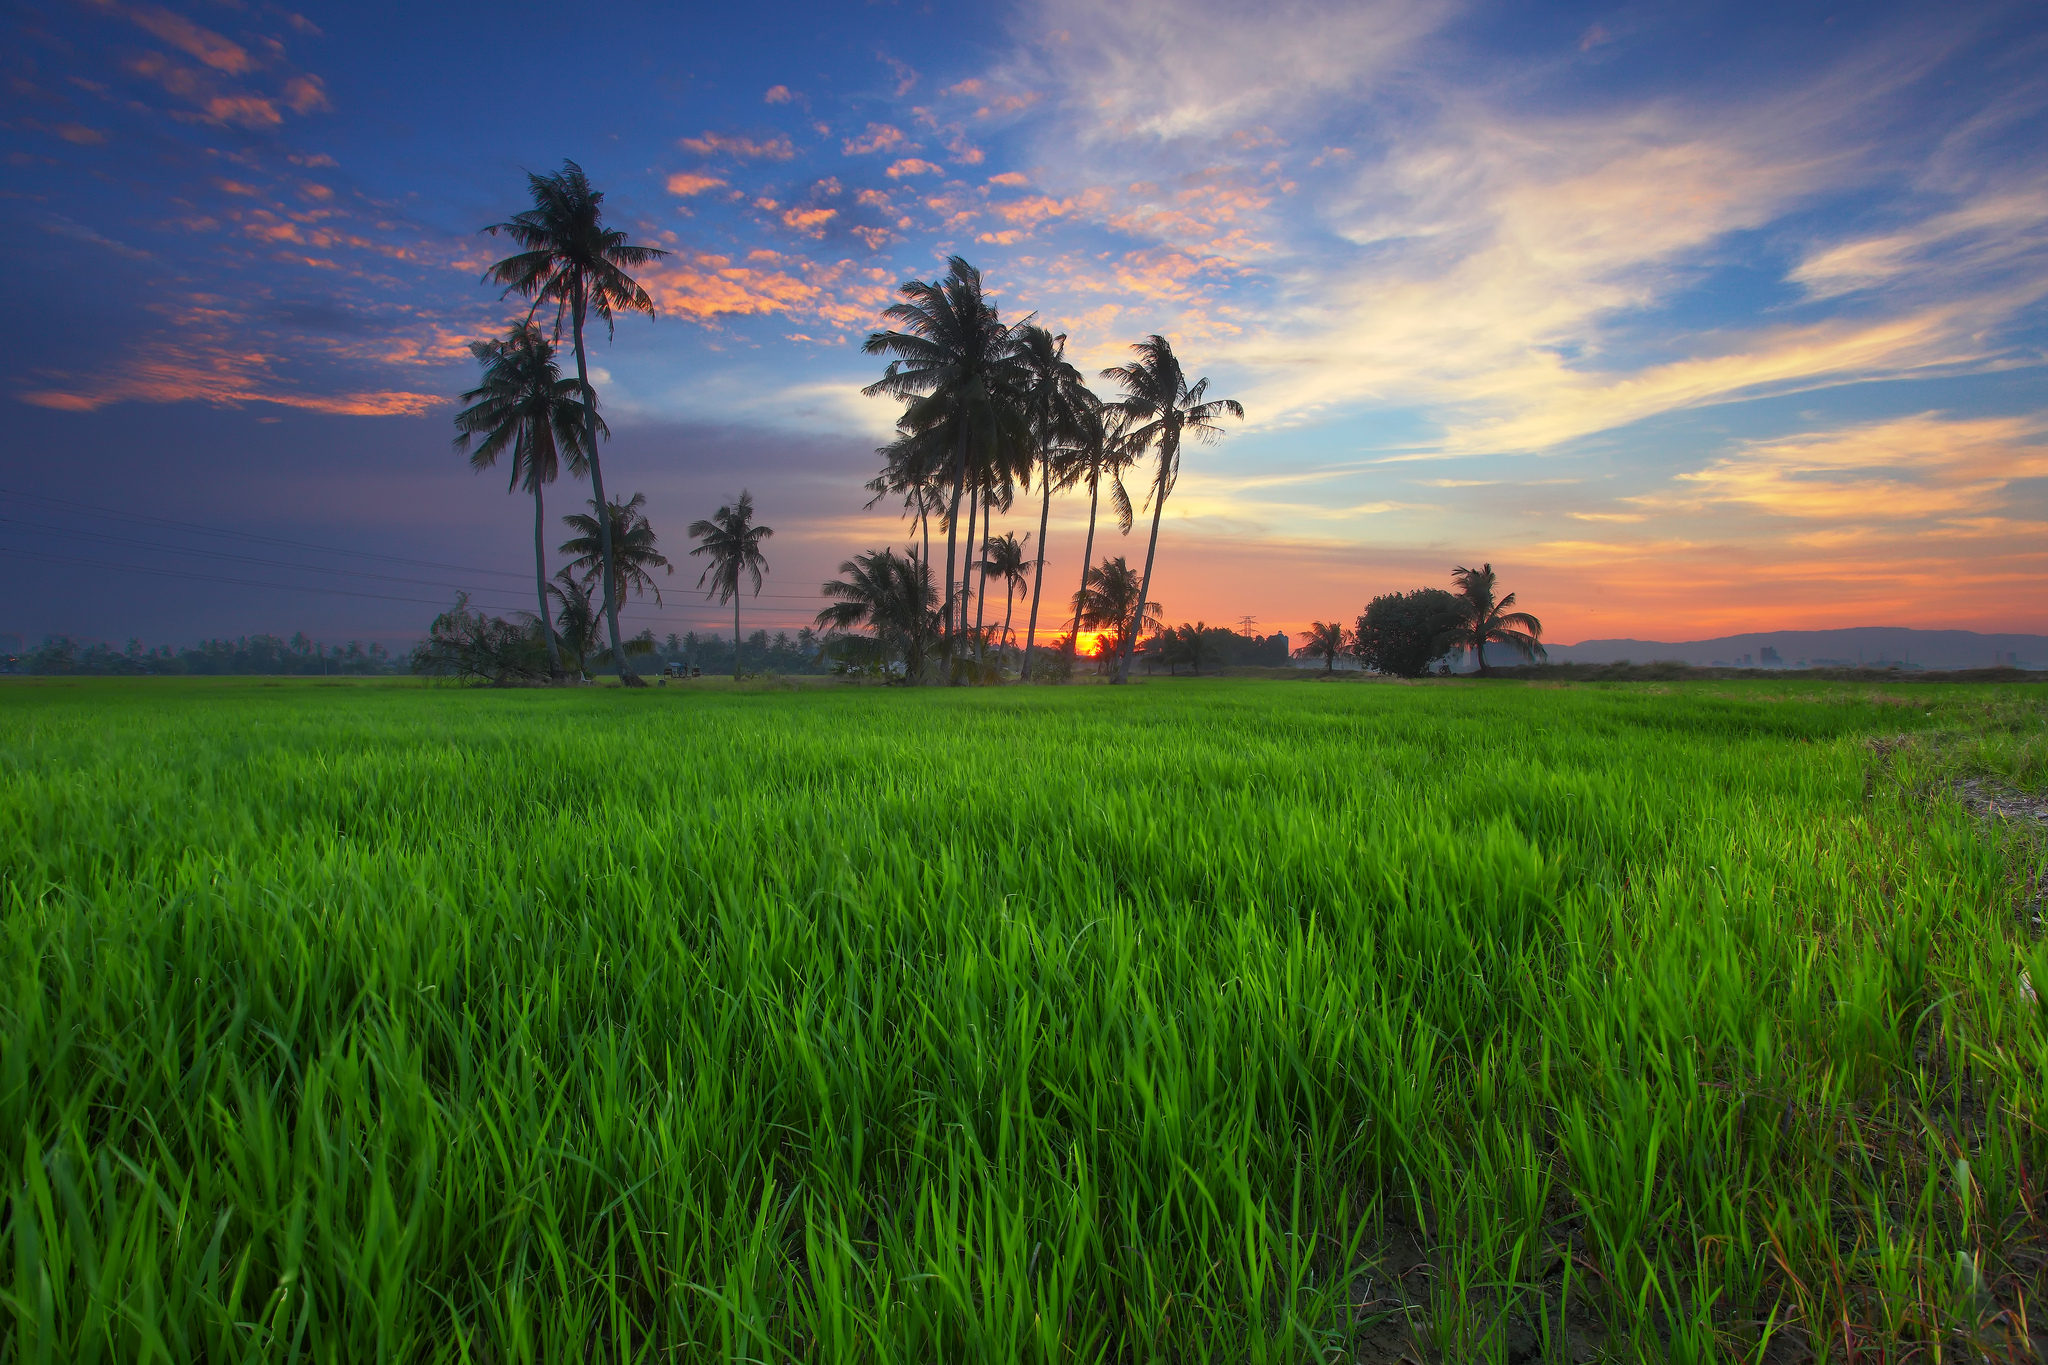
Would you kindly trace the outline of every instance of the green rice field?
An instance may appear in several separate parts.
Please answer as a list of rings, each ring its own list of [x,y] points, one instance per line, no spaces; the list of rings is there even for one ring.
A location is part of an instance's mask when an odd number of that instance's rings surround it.
[[[381,684],[43,680],[0,684],[0,1169],[5,1362],[186,1361],[2008,1361],[2048,1344],[2048,962],[2043,825],[1966,808],[1961,779],[2048,803],[2048,694],[2038,687],[1743,682],[1556,686],[1179,679],[1119,688],[489,691]]]

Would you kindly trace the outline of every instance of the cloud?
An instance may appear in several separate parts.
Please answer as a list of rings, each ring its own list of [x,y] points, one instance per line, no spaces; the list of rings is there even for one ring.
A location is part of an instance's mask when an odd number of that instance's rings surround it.
[[[870,122],[863,136],[845,140],[843,150],[845,155],[863,155],[909,147],[909,140],[901,130],[891,125]]]
[[[666,188],[669,193],[681,197],[691,197],[713,189],[725,187],[728,183],[725,179],[695,172],[677,172],[667,177]]]
[[[1030,183],[1027,176],[1017,172],[1004,172],[988,178],[988,183],[1011,188],[1020,188],[1026,186]]]
[[[837,210],[829,208],[792,208],[781,214],[781,220],[785,226],[810,236],[822,239],[825,227],[837,214]]]
[[[2042,413],[2024,417],[1953,418],[1932,412],[1837,430],[1746,442],[1703,468],[1677,476],[1683,487],[1669,496],[1642,499],[1647,505],[1737,504],[1772,516],[1868,524],[1945,520],[1962,513],[1998,512],[2008,506],[2008,488],[2014,480],[2048,477],[2048,422]]]
[[[789,87],[779,84],[769,88],[764,95],[764,102],[770,104],[785,104],[791,102],[795,97]]]
[[[243,75],[253,70],[254,64],[245,49],[213,32],[199,27],[182,16],[154,5],[142,5],[129,10],[129,17],[136,23],[159,38],[216,70],[231,75]]]
[[[915,158],[910,158],[895,162],[888,167],[885,173],[890,179],[899,179],[907,175],[944,174],[943,168],[933,163]]]
[[[778,135],[757,139],[740,135],[708,131],[699,137],[679,139],[678,146],[700,156],[722,155],[738,160],[769,160],[786,161],[795,157],[795,148],[789,137]]]
[[[860,267],[848,260],[825,264],[761,249],[740,262],[722,254],[682,251],[654,265],[639,276],[661,311],[714,327],[722,317],[780,315],[794,319],[813,319],[837,326],[866,326],[887,303],[890,291],[890,276],[877,269]]]
[[[126,402],[159,403],[199,402],[228,408],[264,403],[335,415],[372,416],[417,415],[445,404],[443,396],[395,390],[330,393],[305,392],[281,384],[271,372],[277,357],[255,352],[238,352],[156,340],[134,350],[118,368],[92,376],[39,375],[49,385],[19,394],[22,402],[58,411],[87,412]]]
[[[115,254],[133,259],[151,259],[150,253],[106,236],[87,226],[60,215],[53,214],[43,223],[47,232],[103,248]]]

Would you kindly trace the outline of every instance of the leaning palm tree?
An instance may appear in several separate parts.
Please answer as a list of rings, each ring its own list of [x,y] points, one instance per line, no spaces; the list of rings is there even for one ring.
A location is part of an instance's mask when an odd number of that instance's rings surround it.
[[[492,265],[485,278],[531,300],[534,310],[551,303],[555,307],[557,337],[565,311],[571,321],[579,385],[585,398],[588,467],[595,505],[607,503],[597,449],[596,397],[589,381],[584,336],[586,316],[595,313],[612,333],[615,313],[622,309],[654,315],[654,300],[625,272],[669,253],[658,248],[630,245],[624,232],[605,227],[602,217],[603,194],[593,188],[577,163],[565,160],[562,171],[549,175],[527,173],[534,208],[483,230],[492,234],[507,233],[523,250]],[[626,665],[618,620],[619,604],[610,592],[615,573],[609,566],[602,575],[606,587],[605,610],[613,661],[623,685],[645,685]],[[608,566],[613,553],[608,527],[601,524],[601,554]]]
[[[1142,600],[1141,580],[1121,555],[1088,570],[1082,595],[1081,621],[1086,627],[1104,629],[1111,635],[1111,658],[1120,662],[1126,657],[1126,646],[1148,628],[1156,630],[1163,624],[1158,603]]]
[[[1006,609],[1001,638],[1004,646],[1008,646],[1015,599],[1023,594],[1026,586],[1032,580],[1033,568],[1026,556],[1026,545],[1031,537],[1027,531],[1021,543],[1013,533],[986,539],[981,565],[984,581],[989,574],[995,574],[1004,590]]]
[[[699,588],[710,584],[706,595],[722,603],[730,598],[734,607],[735,681],[741,677],[739,582],[743,571],[750,576],[754,594],[759,597],[767,564],[759,545],[774,534],[772,528],[753,524],[754,509],[750,491],[744,490],[733,503],[720,507],[711,519],[695,521],[689,528],[689,534],[701,542],[689,553],[710,556],[710,563],[700,578]]]
[[[1530,613],[1510,611],[1517,599],[1513,592],[1496,601],[1497,579],[1489,561],[1476,570],[1460,566],[1454,569],[1453,577],[1465,618],[1458,643],[1473,650],[1481,676],[1489,672],[1483,649],[1488,642],[1503,644],[1521,654],[1525,660],[1541,660],[1548,657],[1540,641],[1542,630],[1541,622]]]
[[[1294,652],[1297,658],[1323,658],[1327,673],[1333,673],[1335,660],[1350,651],[1350,642],[1346,630],[1341,623],[1314,621],[1308,631],[1302,632],[1306,642]]]
[[[609,538],[612,573],[606,598],[618,604],[630,593],[646,592],[652,595],[658,607],[662,604],[658,587],[648,570],[658,568],[672,575],[673,566],[657,549],[658,539],[644,513],[645,496],[637,491],[629,500],[609,502],[605,524],[595,515],[596,504],[591,502],[592,514],[571,514],[562,519],[576,534],[559,547],[561,553],[575,556],[571,565],[589,582],[599,581],[605,562],[603,547]]]
[[[1088,527],[1084,547],[1082,583],[1073,599],[1073,630],[1068,639],[1076,648],[1083,621],[1083,603],[1086,596],[1102,483],[1107,478],[1120,533],[1128,535],[1133,523],[1133,509],[1122,475],[1136,459],[1138,453],[1125,436],[1119,414],[1104,408],[1088,426],[1083,444],[1072,453],[1072,482],[1086,482],[1090,496]]]
[[[953,256],[945,279],[934,281],[906,280],[898,290],[904,299],[883,312],[897,328],[870,334],[863,346],[864,353],[894,355],[881,378],[862,391],[869,396],[884,394],[907,401],[900,427],[911,433],[945,432],[953,451],[947,519],[948,558],[945,597],[947,649],[951,653],[957,604],[958,632],[964,633],[967,621],[964,594],[955,595],[959,506],[969,483],[970,449],[986,457],[1000,447],[1029,445],[1017,392],[1015,330],[1002,324],[996,306],[985,296],[980,273],[961,257]]]
[[[1079,470],[1076,454],[1099,445],[1102,425],[1100,400],[1085,386],[1078,370],[1064,359],[1065,334],[1055,336],[1042,326],[1021,325],[1018,361],[1022,376],[1022,400],[1031,425],[1042,506],[1026,646],[1020,669],[1020,680],[1028,682],[1037,624],[1049,519],[1050,498],[1055,488],[1071,486]]]
[[[523,482],[535,501],[536,588],[551,677],[558,681],[563,677],[561,650],[550,618],[545,565],[543,486],[556,480],[564,452],[572,475],[587,473],[586,438],[589,430],[578,380],[562,378],[552,345],[531,321],[516,324],[503,339],[473,342],[470,350],[484,370],[478,387],[460,396],[468,406],[456,415],[455,449],[469,453],[472,469],[492,468],[500,455],[510,452],[510,490]],[[594,427],[602,435],[606,426],[599,418]]]
[[[1243,406],[1234,399],[1205,399],[1208,381],[1206,377],[1189,384],[1168,340],[1156,333],[1132,348],[1138,357],[1132,364],[1103,370],[1103,376],[1121,384],[1125,396],[1114,405],[1128,425],[1126,438],[1138,452],[1155,445],[1160,455],[1150,494],[1154,515],[1140,596],[1149,594],[1163,505],[1176,481],[1184,439],[1212,441],[1221,437],[1217,419],[1226,414],[1243,419]],[[1126,683],[1135,633],[1126,639],[1114,681]]]
[[[914,683],[921,678],[926,660],[939,633],[937,596],[928,565],[911,549],[901,556],[887,548],[857,555],[838,566],[843,579],[821,584],[821,594],[831,601],[816,617],[817,626],[846,632],[864,625],[870,628],[883,655],[900,654],[904,661],[906,679]]]

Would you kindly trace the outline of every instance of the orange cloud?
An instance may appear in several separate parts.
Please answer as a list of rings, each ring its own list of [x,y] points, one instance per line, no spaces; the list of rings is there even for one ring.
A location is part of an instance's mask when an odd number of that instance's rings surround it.
[[[845,155],[860,155],[909,147],[909,141],[901,130],[891,125],[869,123],[865,133],[859,137],[847,140],[842,144]]]
[[[690,197],[712,189],[726,186],[728,182],[721,178],[694,172],[678,172],[669,176],[666,182],[667,192],[680,197]]]
[[[1006,172],[989,177],[988,183],[1007,187],[1020,188],[1029,184],[1028,178],[1023,174],[1016,172]]]
[[[781,217],[785,226],[816,238],[823,238],[825,225],[838,214],[836,209],[818,208],[805,209],[793,208],[784,212]]]
[[[795,154],[794,145],[788,137],[779,135],[760,140],[742,136],[707,131],[701,137],[680,139],[678,145],[695,154],[703,156],[724,155],[740,160],[791,160]]]
[[[136,23],[159,38],[215,69],[231,75],[247,74],[255,66],[245,49],[217,34],[199,27],[183,17],[157,6],[148,5],[129,10],[129,17]]]
[[[943,168],[933,163],[915,158],[910,158],[895,162],[887,168],[885,174],[892,179],[899,179],[907,175],[932,174],[943,174]]]
[[[782,104],[789,103],[794,97],[788,86],[779,84],[769,88],[764,95],[764,102],[770,104]]]
[[[296,112],[302,115],[308,115],[317,110],[325,110],[331,108],[321,78],[310,74],[299,74],[288,79],[282,89],[286,103]]]
[[[223,407],[265,403],[330,414],[364,416],[416,416],[446,403],[442,396],[393,390],[313,395],[279,387],[268,371],[273,358],[263,353],[191,348],[161,343],[131,355],[119,369],[69,382],[63,375],[55,386],[20,394],[23,402],[60,411],[88,412],[123,402],[165,403],[200,402]]]
[[[827,266],[773,252],[757,251],[749,255],[747,264],[736,264],[728,257],[706,253],[677,253],[639,276],[661,309],[713,327],[720,317],[780,314],[793,318],[813,318],[840,326],[864,326],[872,322],[891,297],[891,279],[887,273],[843,260]]]

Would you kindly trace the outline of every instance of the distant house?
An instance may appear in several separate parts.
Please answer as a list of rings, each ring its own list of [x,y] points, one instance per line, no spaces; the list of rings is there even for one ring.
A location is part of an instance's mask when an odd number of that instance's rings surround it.
[[[1783,660],[1778,650],[1771,646],[1763,646],[1760,652],[1760,658],[1763,665],[1769,667],[1783,667]]]

